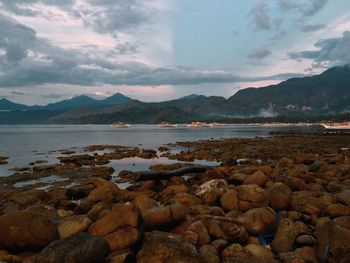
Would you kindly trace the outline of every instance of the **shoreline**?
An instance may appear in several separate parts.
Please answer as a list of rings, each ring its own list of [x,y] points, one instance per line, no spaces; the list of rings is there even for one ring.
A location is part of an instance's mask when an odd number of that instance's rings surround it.
[[[81,246],[95,242],[99,243],[103,249],[90,248],[87,252],[104,258],[109,262],[155,262],[165,254],[189,262],[231,262],[230,258],[237,258],[244,262],[290,262],[294,260],[316,262],[333,259],[338,260],[350,256],[350,226],[347,222],[350,218],[350,136],[345,133],[327,133],[284,133],[266,137],[205,140],[170,144],[160,149],[142,149],[138,147],[131,147],[108,145],[96,145],[85,147],[86,153],[71,152],[60,159],[60,163],[52,165],[34,164],[33,168],[8,177],[0,177],[0,232],[9,236],[0,235],[0,260],[15,262],[31,262],[61,253],[69,243],[79,238]],[[140,172],[121,170],[115,182],[128,185],[123,190],[111,181],[114,170],[108,164],[114,160],[122,160],[126,158],[142,158],[150,160],[158,156],[173,162],[162,165],[151,166],[152,178],[140,179]],[[42,224],[49,221],[50,228],[44,231],[43,237],[36,236],[34,232],[40,230],[24,224],[27,220]],[[204,160],[216,165],[203,165],[201,169],[195,169],[194,160]],[[19,236],[9,230],[14,226],[28,233]],[[37,184],[14,187],[16,183],[33,180]],[[79,251],[66,251],[68,257]],[[177,147],[182,150],[172,152],[171,149]],[[159,174],[165,178],[154,180]],[[54,183],[54,188],[47,188]],[[54,248],[51,242],[56,242]]]

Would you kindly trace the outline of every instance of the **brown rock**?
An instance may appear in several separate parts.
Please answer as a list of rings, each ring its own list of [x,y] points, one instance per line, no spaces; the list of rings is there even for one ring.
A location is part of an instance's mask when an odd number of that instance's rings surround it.
[[[293,251],[293,245],[296,238],[298,234],[298,231],[293,221],[289,219],[281,219],[274,239],[271,244],[271,246],[272,250],[276,253],[281,253]]]
[[[184,219],[186,215],[186,207],[182,205],[169,205],[171,206],[166,206],[153,208],[148,210],[144,213],[144,221],[146,225],[147,226],[153,228],[165,226],[171,224],[175,222],[178,222]]]
[[[316,247],[318,259],[322,262],[326,261],[335,262],[349,262],[350,256],[350,230],[342,227],[335,222],[331,221],[327,218],[322,218],[318,220],[316,227]]]
[[[38,214],[25,211],[15,212],[6,214],[0,217],[0,245],[13,249],[17,248],[32,247],[36,247],[41,248],[48,244],[52,241],[59,238],[58,232],[56,227],[54,223],[46,216]]]
[[[269,196],[268,192],[257,185],[242,185],[237,187],[238,194],[239,200],[239,206],[240,210],[244,212],[250,209],[255,208],[263,207],[267,207],[269,203]]]
[[[226,180],[222,179],[214,179],[205,183],[200,186],[199,187],[196,192],[196,196],[203,200],[203,202],[211,205],[214,205],[219,198],[224,193],[229,190]]]
[[[205,216],[198,216],[197,218],[202,221],[205,226],[210,234],[212,236],[218,239],[223,239],[232,242],[243,242],[248,239],[248,235],[244,227],[243,227],[235,220],[231,218],[227,217]]]
[[[189,207],[202,203],[201,199],[193,195],[186,193],[178,193],[180,194],[176,194],[174,198],[170,200],[169,204],[183,205]]]
[[[251,175],[250,175],[244,180],[243,184],[249,185],[250,184],[256,184],[254,185],[264,186],[267,181],[268,181],[268,177],[262,171],[258,170],[256,172]]]
[[[172,235],[168,233],[155,231],[147,235],[146,236],[141,251],[137,255],[137,263],[161,263],[165,262],[172,263],[180,262],[185,263],[200,263],[199,255],[195,247],[191,243],[184,240],[177,236]]]
[[[28,207],[24,210],[26,211],[34,213],[36,213],[48,216],[48,217],[53,218],[58,217],[58,213],[56,209],[54,207],[47,205],[33,205]]]
[[[244,249],[248,251],[252,256],[258,259],[262,262],[270,262],[273,260],[274,256],[274,255],[270,249],[264,246],[250,244],[244,247]]]
[[[193,206],[188,209],[188,215],[195,216],[200,215],[204,215],[221,216],[225,216],[225,214],[222,208],[221,207],[204,205],[195,205],[197,206]]]
[[[129,246],[134,244],[139,238],[138,228],[139,220],[139,214],[135,206],[131,203],[127,203],[123,204],[117,204],[108,212],[100,219],[91,225],[88,232],[94,235],[100,236],[106,239],[109,243],[112,251],[123,249]]]
[[[31,205],[49,201],[50,199],[50,195],[46,192],[43,190],[31,190],[27,191],[18,193],[14,193],[10,198],[10,202],[11,201],[19,205],[23,208],[27,207]]]
[[[61,219],[57,226],[58,231],[60,236],[60,240],[74,235],[78,233],[83,232],[92,224],[92,221],[88,216],[84,215],[76,215],[74,216],[66,217]]]
[[[236,219],[245,227],[249,234],[257,235],[258,234],[264,234],[271,233],[276,227],[276,214],[272,208],[266,207],[268,208],[258,208],[252,209],[246,212],[241,216]]]
[[[238,192],[235,190],[227,190],[220,198],[220,203],[223,208],[228,211],[237,210],[239,210],[238,201],[239,201],[238,196]]]
[[[270,205],[273,209],[278,210],[284,210],[288,208],[289,207],[292,193],[291,189],[286,185],[282,183],[278,182],[277,181],[270,189],[269,187],[270,199]]]
[[[159,203],[153,199],[152,198],[144,197],[136,197],[133,201],[134,205],[137,207],[141,214],[143,216],[147,210],[158,207],[159,205]]]
[[[210,245],[205,245],[201,247],[199,251],[200,262],[203,263],[220,263],[220,257],[217,250],[212,246]]]
[[[227,263],[236,263],[234,262],[241,263],[247,263],[251,262],[254,263],[258,263],[259,261],[258,259],[253,257],[247,250],[240,245],[238,244],[233,244],[223,249],[225,250],[221,253],[222,261],[222,262]]]
[[[195,221],[187,227],[185,234],[185,239],[192,243],[194,245],[198,247],[202,247],[203,245],[207,245],[210,241],[210,237],[208,231],[202,222],[203,221]]]

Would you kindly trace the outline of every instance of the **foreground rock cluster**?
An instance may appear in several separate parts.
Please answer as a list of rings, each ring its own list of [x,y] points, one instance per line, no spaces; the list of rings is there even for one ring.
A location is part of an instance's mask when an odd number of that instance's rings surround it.
[[[265,139],[207,141],[187,143],[192,149],[171,156],[170,152],[164,153],[172,158],[184,159],[188,158],[217,160],[223,162],[221,166],[197,170],[184,176],[170,174],[169,178],[164,178],[165,171],[186,166],[182,164],[152,167],[162,174],[162,180],[153,178],[142,177],[138,174],[128,173],[128,178],[136,181],[124,191],[110,180],[110,176],[103,166],[94,166],[96,174],[80,178],[79,183],[66,187],[59,187],[50,190],[34,189],[15,190],[8,184],[3,183],[0,189],[0,262],[109,262],[116,263],[127,262],[182,263],[251,262],[350,262],[350,148],[350,135],[305,134],[299,135],[278,136]],[[74,157],[64,158],[65,169],[77,172],[85,168],[71,163],[77,163]]]

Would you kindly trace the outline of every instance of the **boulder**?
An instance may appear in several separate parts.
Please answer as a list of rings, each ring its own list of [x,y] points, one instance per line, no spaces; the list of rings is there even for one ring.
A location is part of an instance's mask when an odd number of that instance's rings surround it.
[[[220,263],[220,257],[217,250],[212,246],[210,245],[203,245],[199,250],[200,263]]]
[[[225,248],[221,254],[222,262],[225,263],[251,263],[249,262],[255,263],[259,263],[258,259],[253,257],[248,251],[239,244],[233,244]]]
[[[245,245],[244,249],[249,252],[252,256],[258,259],[262,262],[270,262],[273,260],[274,256],[270,248],[264,246],[252,244],[250,244],[246,246]]]
[[[185,239],[192,243],[194,245],[198,247],[200,247],[204,245],[207,245],[210,241],[210,237],[208,231],[202,222],[203,221],[196,221],[194,222],[188,226],[185,232]]]
[[[36,257],[35,263],[59,263],[63,262],[70,263],[97,263],[104,262],[110,250],[108,243],[103,239],[99,237],[90,235],[86,233],[80,233],[76,235],[62,240],[52,242]]]
[[[134,244],[138,240],[139,236],[138,228],[140,215],[138,211],[132,203],[127,203],[123,204],[118,204],[114,205],[110,211],[106,212],[106,214],[90,226],[88,232],[91,234],[103,237],[108,241],[112,251],[123,249]]]
[[[53,207],[49,205],[33,205],[26,208],[25,211],[36,213],[48,216],[48,217],[53,218],[58,217],[58,213],[56,209]]]
[[[268,192],[257,185],[242,185],[237,187],[239,202],[239,206],[240,210],[244,212],[250,210],[248,209],[263,207],[267,207],[269,203],[269,194]]]
[[[281,219],[274,239],[271,244],[271,247],[274,252],[278,254],[281,253],[293,251],[293,245],[296,238],[298,234],[298,231],[294,223],[291,219],[285,218],[287,219]]]
[[[220,201],[221,207],[225,209],[226,211],[239,210],[238,201],[239,201],[238,196],[238,192],[235,190],[228,190],[220,197]]]
[[[154,231],[146,235],[141,251],[137,255],[137,262],[140,263],[151,263],[149,262],[160,263],[164,262],[173,263],[179,262],[186,263],[200,263],[199,255],[195,246],[178,236],[173,235],[165,232]]]
[[[196,218],[199,220],[201,220],[207,229],[210,235],[218,239],[223,239],[232,242],[244,242],[248,239],[248,235],[244,227],[238,222],[232,218],[228,217],[212,216],[207,216],[203,215]]]
[[[350,206],[350,190],[346,190],[339,193],[335,195],[335,196],[338,202],[339,202],[345,205]]]
[[[59,238],[59,236],[56,225],[46,216],[40,214],[24,211],[20,211],[16,212],[10,213],[4,215],[0,217],[0,245],[12,249],[30,247],[42,248],[48,244],[52,241]]]
[[[91,219],[87,216],[85,215],[76,215],[68,217],[67,217],[60,219],[59,224],[58,222],[57,227],[60,236],[60,240],[74,235],[78,233],[83,232],[88,229],[89,226],[93,223]]]
[[[345,228],[343,227],[335,221],[332,221],[327,218],[322,218],[317,221],[316,230],[316,248],[318,259],[322,262],[326,262],[326,260],[330,262],[349,262],[350,258],[350,229]]]
[[[253,184],[261,186],[264,186],[267,181],[269,180],[267,176],[262,171],[258,170],[251,175],[250,175],[244,180],[243,184],[250,185],[248,184]]]
[[[277,220],[275,211],[271,208],[267,207],[268,208],[258,208],[252,209],[246,212],[242,215],[238,217],[237,218],[237,219],[245,228],[248,232],[250,234],[256,235],[261,234],[266,234],[270,233],[275,230],[277,222],[276,223]]]
[[[178,222],[184,219],[186,215],[186,207],[182,205],[171,205],[169,206],[165,206],[153,208],[146,211],[143,216],[144,220],[146,226],[152,228],[162,227],[170,224]]]
[[[221,195],[227,191],[229,190],[228,185],[226,180],[222,179],[213,179],[201,185],[196,191],[195,195],[204,201],[202,202],[212,205],[214,205]]]
[[[290,188],[286,185],[280,182],[276,182],[272,187],[268,189],[270,194],[270,205],[273,209],[278,210],[285,210],[289,207],[291,199],[292,192]]]

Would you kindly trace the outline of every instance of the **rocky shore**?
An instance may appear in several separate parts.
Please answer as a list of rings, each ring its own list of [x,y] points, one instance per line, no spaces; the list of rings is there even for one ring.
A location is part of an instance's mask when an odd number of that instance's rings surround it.
[[[87,146],[86,153],[66,152],[55,165],[35,163],[28,169],[16,169],[16,174],[6,177],[0,177],[0,262],[85,262],[100,262],[181,263],[282,262],[294,263],[311,262],[350,262],[350,134],[283,134],[265,138],[215,140],[191,142],[182,142],[155,150],[105,145]],[[154,158],[160,155],[179,162],[171,165],[158,165],[150,167],[152,172],[121,171],[117,180],[111,180],[114,172],[108,165],[111,161],[134,157],[145,158]],[[194,160],[216,161],[222,164],[214,167],[193,165]],[[117,186],[121,182],[130,184],[125,190]],[[175,147],[181,147],[182,151],[170,151]],[[7,158],[0,158],[4,163]]]

